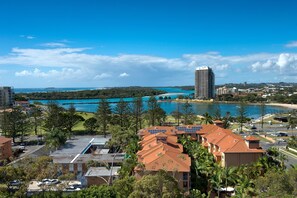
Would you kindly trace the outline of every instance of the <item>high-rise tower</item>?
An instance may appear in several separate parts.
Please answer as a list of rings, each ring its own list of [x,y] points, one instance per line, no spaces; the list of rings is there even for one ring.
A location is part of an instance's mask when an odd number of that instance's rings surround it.
[[[12,87],[0,87],[0,108],[3,107],[9,107],[13,105],[14,103],[14,92]]]
[[[211,68],[207,67],[200,67],[196,69],[195,74],[195,98],[202,99],[211,99],[215,97],[215,76]]]

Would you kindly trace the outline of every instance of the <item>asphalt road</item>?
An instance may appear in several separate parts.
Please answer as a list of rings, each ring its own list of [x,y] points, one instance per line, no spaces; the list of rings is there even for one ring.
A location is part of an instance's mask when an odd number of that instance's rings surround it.
[[[279,149],[279,151],[287,157],[287,161],[286,159],[285,164],[288,168],[289,167],[292,165],[296,165],[297,163],[297,155],[292,154],[286,151],[285,152],[285,148],[287,144],[286,142],[274,143],[270,143],[261,141],[261,147],[265,150],[266,150],[271,147],[275,147]]]

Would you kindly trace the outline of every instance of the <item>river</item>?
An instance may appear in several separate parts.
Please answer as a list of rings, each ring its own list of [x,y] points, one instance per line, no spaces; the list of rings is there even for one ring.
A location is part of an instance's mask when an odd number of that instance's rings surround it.
[[[238,104],[215,103],[192,103],[194,112],[201,115],[207,112],[213,116],[218,106],[220,109],[223,117],[227,112],[230,112],[232,116],[236,116],[238,109]],[[69,108],[70,104],[73,103],[77,111],[92,112],[96,112],[98,105],[100,99],[75,99],[71,100],[56,100],[54,101],[65,108]],[[195,92],[192,90],[183,90],[179,88],[171,87],[158,87],[155,89],[163,90],[169,93],[157,96],[155,97],[158,98],[161,96],[169,96],[174,99],[180,95],[189,95]],[[260,109],[258,105],[250,104],[246,106],[247,116],[251,118],[258,118],[260,115]],[[162,109],[168,114],[177,109],[178,103],[174,102],[167,101],[163,101],[159,103]],[[267,114],[272,114],[286,112],[289,110],[283,107],[271,106],[267,105],[265,112]],[[59,88],[59,91],[82,90],[91,89],[97,89],[95,88]],[[111,103],[111,108],[115,108],[116,104],[120,99],[118,98],[112,98],[107,100]],[[144,109],[147,109],[147,102],[149,97],[143,97],[143,101]],[[36,101],[46,104],[50,101],[47,100],[32,100],[29,102],[33,103]],[[124,100],[129,102],[133,101],[133,98],[124,98]],[[25,90],[15,89],[16,93],[25,92]],[[37,90],[46,92],[47,89],[41,88]],[[26,89],[34,92],[37,89]]]

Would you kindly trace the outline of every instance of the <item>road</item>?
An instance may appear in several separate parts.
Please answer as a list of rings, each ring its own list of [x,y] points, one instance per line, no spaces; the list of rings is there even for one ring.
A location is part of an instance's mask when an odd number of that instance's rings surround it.
[[[286,142],[280,142],[279,144],[277,143],[270,143],[261,141],[261,147],[265,150],[266,150],[271,147],[274,147],[279,148],[280,152],[284,154],[287,158],[286,162],[285,160],[285,164],[288,168],[289,167],[292,165],[296,165],[297,163],[297,155],[292,154],[289,152],[285,150],[285,148],[287,144]]]

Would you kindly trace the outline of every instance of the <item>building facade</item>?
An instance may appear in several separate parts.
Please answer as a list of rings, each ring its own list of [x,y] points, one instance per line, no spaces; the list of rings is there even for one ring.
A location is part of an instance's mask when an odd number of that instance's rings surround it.
[[[198,125],[178,126],[174,127],[156,126],[143,129],[139,130],[139,136],[143,139],[141,143],[144,151],[146,147],[144,147],[143,142],[149,142],[147,138],[157,134],[159,137],[163,137],[159,134],[167,135],[167,141],[174,142],[178,142],[175,140],[170,140],[182,135],[190,136],[193,141],[197,141],[201,143],[204,148],[208,150],[214,157],[217,163],[224,167],[237,166],[252,163],[258,160],[265,152],[260,146],[260,140],[256,138],[251,136],[244,138],[239,135],[235,134],[230,130],[219,127],[219,125],[206,124],[202,125]],[[152,146],[151,146],[149,148],[151,152]],[[215,122],[219,124],[221,123]]]
[[[5,107],[9,107],[13,106],[14,102],[14,91],[12,87],[0,87],[0,106],[1,108]]]
[[[176,179],[181,190],[188,191],[190,190],[190,172],[191,160],[189,156],[183,152],[183,147],[180,143],[179,145],[177,136],[170,134],[171,132],[165,133],[166,129],[159,130],[149,129],[147,133],[142,133],[142,139],[140,142],[141,150],[137,152],[138,161],[139,163],[134,170],[136,179],[140,179],[147,174],[156,174],[158,171],[163,170],[165,171]],[[151,130],[153,132],[151,135]]]
[[[8,138],[0,136],[0,160],[4,160],[9,159],[12,155],[12,151],[11,138]]]
[[[215,76],[211,68],[207,67],[199,67],[201,68],[197,68],[195,72],[195,98],[202,99],[211,99],[215,97]]]

